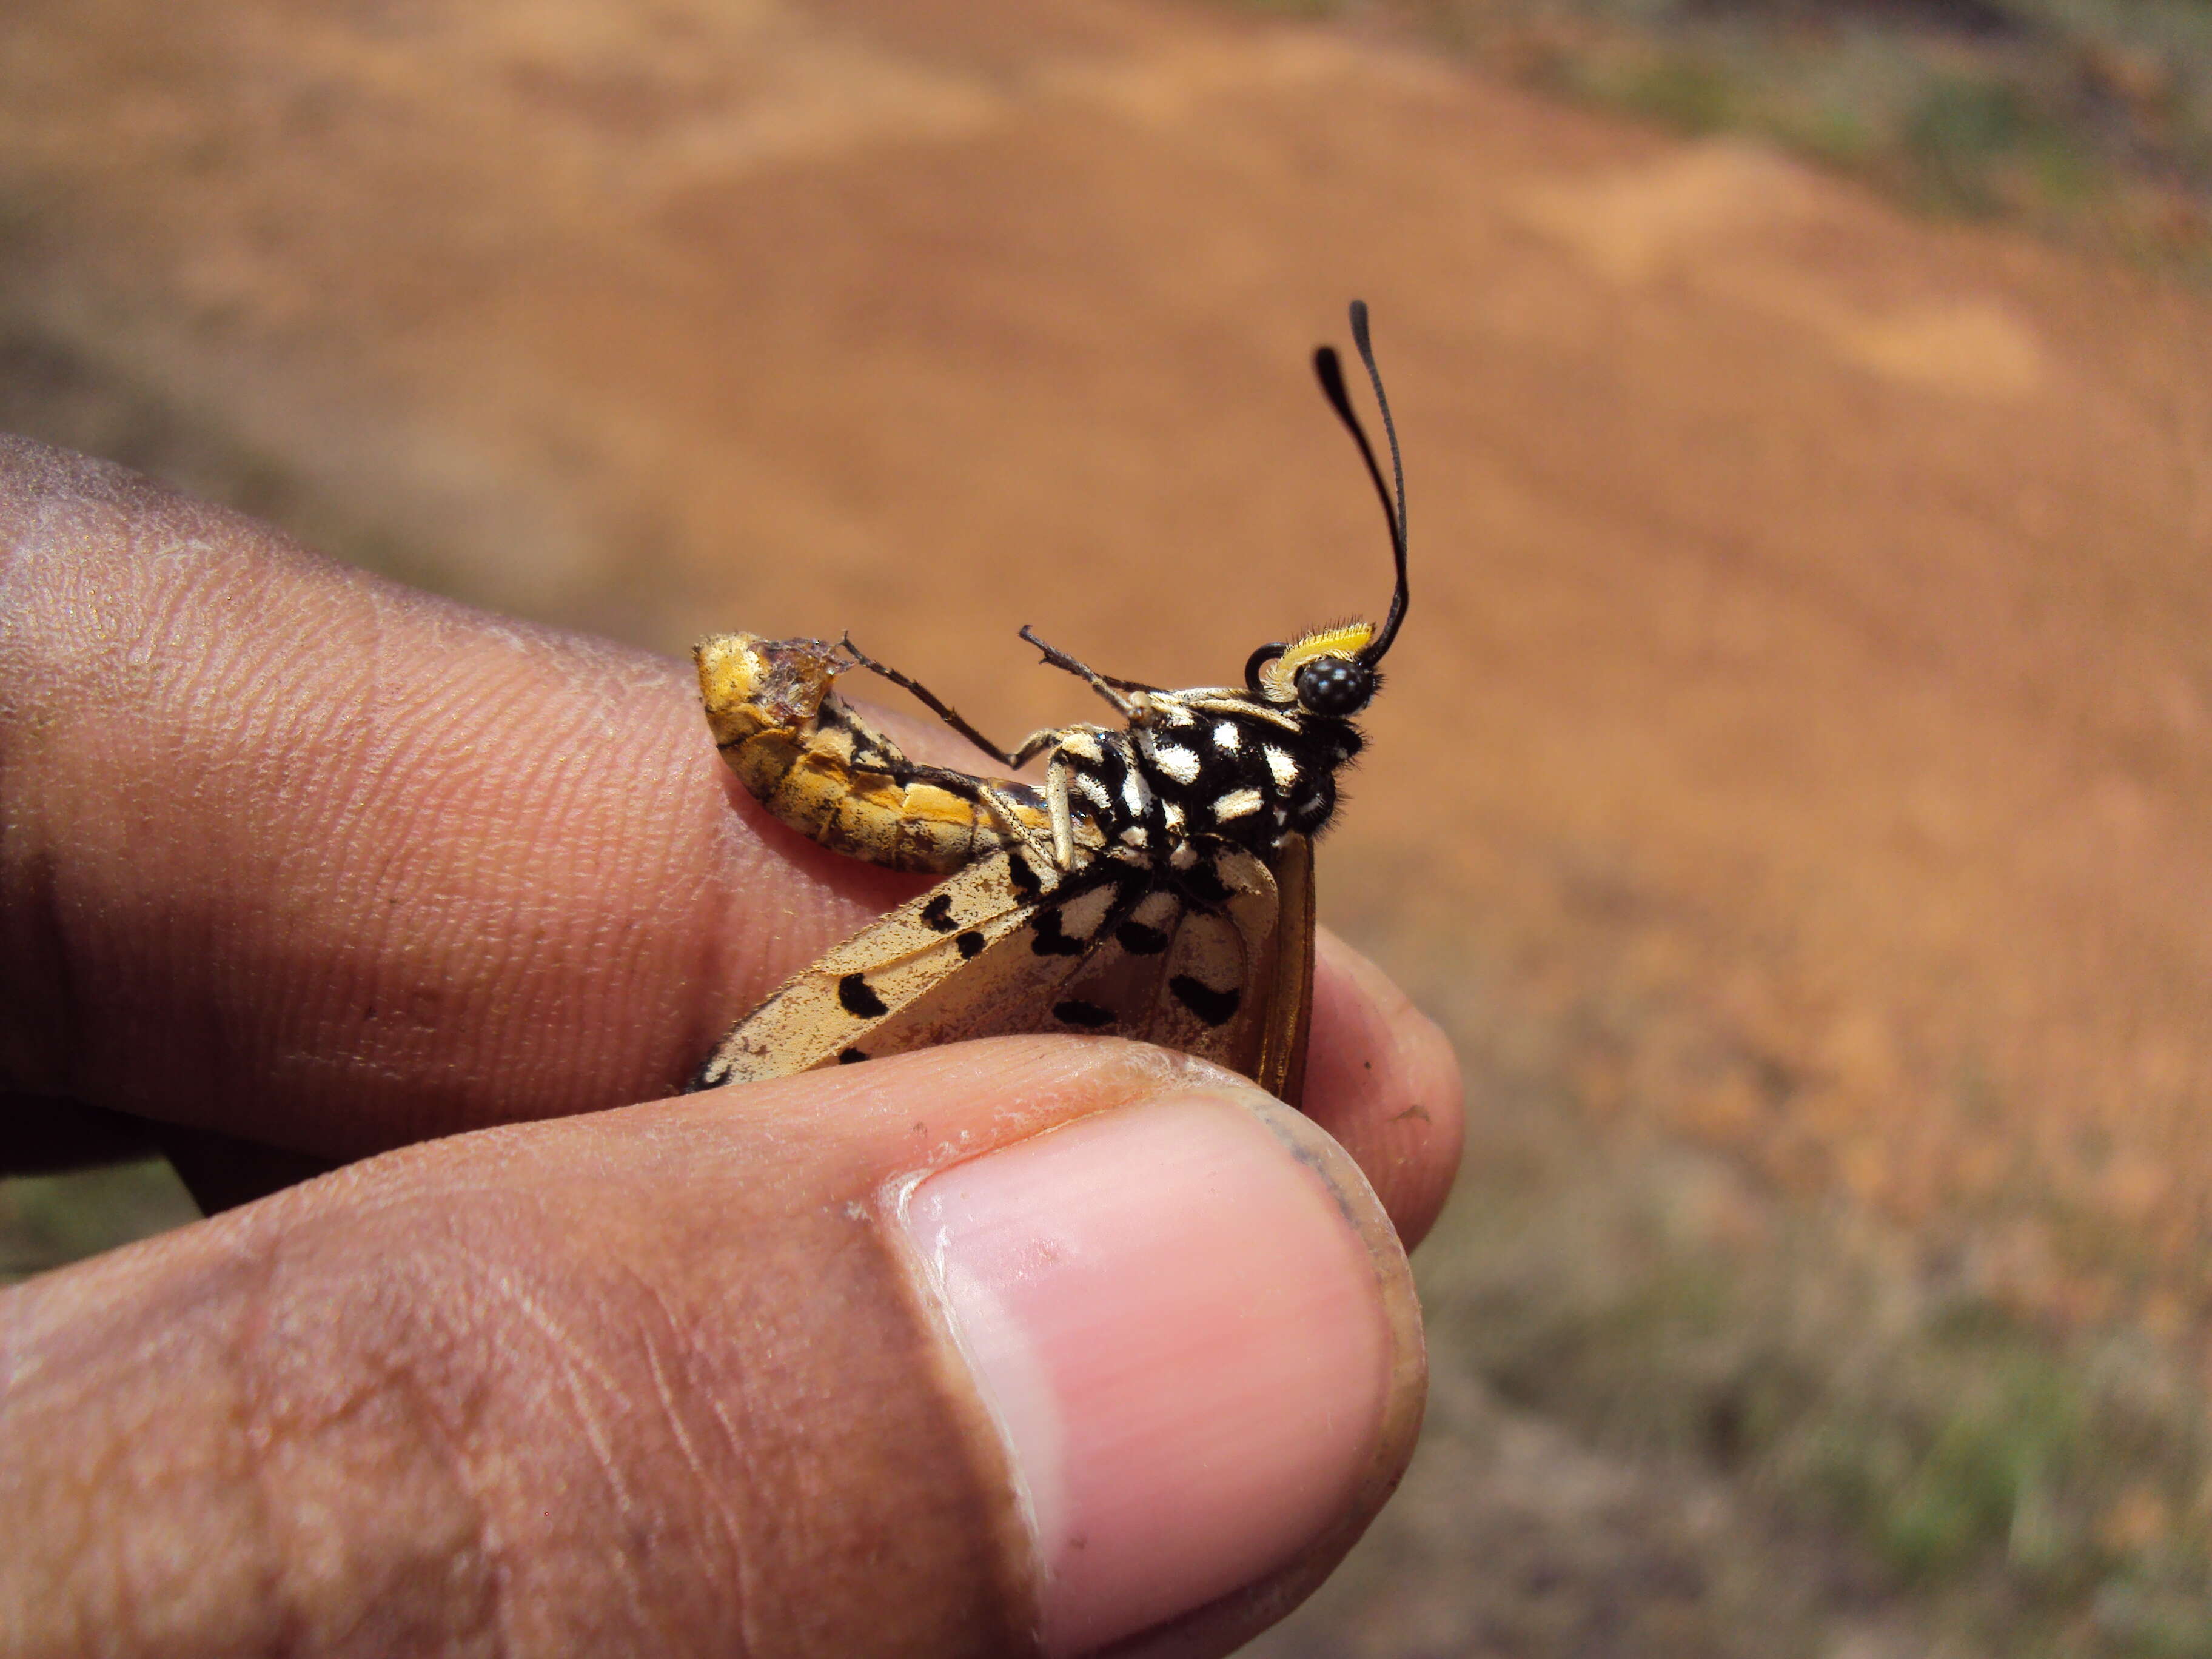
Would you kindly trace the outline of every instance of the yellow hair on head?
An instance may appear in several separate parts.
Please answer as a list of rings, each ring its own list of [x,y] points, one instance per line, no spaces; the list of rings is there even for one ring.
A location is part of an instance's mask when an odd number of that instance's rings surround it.
[[[1300,669],[1316,659],[1329,656],[1352,658],[1370,643],[1376,632],[1373,625],[1364,622],[1351,622],[1310,632],[1296,641],[1260,669],[1259,679],[1271,701],[1287,702],[1297,701],[1296,678]]]

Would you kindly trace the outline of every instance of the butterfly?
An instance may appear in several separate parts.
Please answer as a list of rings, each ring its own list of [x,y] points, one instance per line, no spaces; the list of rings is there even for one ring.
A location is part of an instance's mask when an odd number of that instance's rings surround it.
[[[1336,351],[1324,345],[1313,356],[1324,395],[1354,440],[1387,517],[1397,581],[1383,624],[1352,621],[1261,646],[1247,659],[1243,686],[1172,690],[1102,674],[1022,629],[1047,663],[1084,679],[1120,722],[1046,728],[1012,750],[1000,748],[927,689],[851,643],[718,635],[695,649],[704,708],[723,758],[774,816],[834,850],[892,868],[944,875],[942,883],[835,947],[738,1022],[696,1073],[693,1090],[785,1075],[985,1036],[1037,1032],[1112,1034],[1164,1045],[1230,1067],[1295,1105],[1302,1092],[1312,997],[1315,910],[1312,845],[1337,811],[1337,775],[1364,746],[1352,720],[1370,704],[1408,606],[1403,465],[1362,301],[1352,303],[1350,325],[1383,422],[1393,467],[1389,484],[1350,399]],[[1007,769],[1043,758],[1042,785],[919,763],[836,692],[837,679],[865,669],[901,687]]]

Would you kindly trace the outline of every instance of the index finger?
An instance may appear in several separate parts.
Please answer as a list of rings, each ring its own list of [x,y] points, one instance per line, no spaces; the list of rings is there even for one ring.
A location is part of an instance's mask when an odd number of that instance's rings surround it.
[[[825,852],[769,817],[720,766],[684,665],[588,638],[479,613],[304,553],[269,529],[109,466],[11,440],[0,442],[0,1060],[8,1085],[337,1158],[490,1123],[592,1110],[673,1092],[730,1021],[807,961],[921,884]],[[1330,1126],[1358,1156],[1362,1126],[1407,1122],[1409,1102],[1449,1126],[1393,1158],[1417,1231],[1442,1196],[1436,1168],[1456,1152],[1456,1080],[1421,1027],[1333,964],[1317,986],[1316,1045],[1336,1085]]]

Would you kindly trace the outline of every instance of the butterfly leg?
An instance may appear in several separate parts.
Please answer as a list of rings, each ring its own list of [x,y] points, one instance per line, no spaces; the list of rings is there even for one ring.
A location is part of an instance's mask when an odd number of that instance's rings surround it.
[[[1071,822],[1066,819],[1065,799],[1052,810],[1050,839],[1044,839],[1018,815],[1018,804],[988,780],[976,780],[980,801],[992,811],[1036,861],[1048,869],[1071,870],[1075,866]],[[1069,824],[1064,834],[1063,823]]]
[[[1139,688],[1133,683],[1115,680],[1100,674],[1076,659],[1042,641],[1028,624],[1020,629],[1020,637],[1040,650],[1045,661],[1083,679],[1123,718],[1133,723],[1140,721],[1150,710],[1143,692],[1150,688]],[[1137,691],[1136,696],[1124,696],[1123,687]]]
[[[1029,852],[1036,862],[1048,867],[1073,867],[1056,858],[1056,836],[1048,837],[1024,816],[1024,804],[993,781],[946,769],[915,763],[902,757],[884,767],[885,774],[901,785],[924,783],[971,802],[990,813],[1009,836]]]
[[[840,641],[841,647],[851,654],[854,664],[864,667],[905,690],[976,747],[1008,767],[1019,768],[1058,741],[1059,732],[1055,728],[1035,732],[1018,749],[1009,750],[996,745],[955,710],[920,683],[860,651],[847,633]]]
[[[1048,794],[1052,832],[1048,842],[1020,815],[1019,804],[991,782],[947,769],[908,763],[886,768],[901,781],[922,781],[972,800],[987,808],[1037,861],[1062,871],[1073,870],[1077,862],[1073,817],[1068,796],[1068,765],[1055,752],[1068,733],[1062,728],[1046,728],[1033,733],[1017,749],[1005,750],[994,744],[948,704],[911,678],[866,655],[846,635],[840,643],[856,665],[863,666],[906,690],[977,747],[1009,767],[1018,767],[1048,750],[1055,751],[1048,773]]]
[[[1070,777],[1071,765],[1064,750],[1055,749],[1048,765],[1047,796],[1054,860],[1061,869],[1073,869],[1074,858],[1073,823],[1070,796]]]

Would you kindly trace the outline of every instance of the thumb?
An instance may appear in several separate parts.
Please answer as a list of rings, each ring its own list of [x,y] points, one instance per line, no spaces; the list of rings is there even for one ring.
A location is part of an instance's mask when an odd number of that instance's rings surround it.
[[[0,1557],[0,1622],[21,1652],[448,1651],[811,1654],[1140,1651],[1223,1654],[1296,1604],[1364,1528],[1409,1456],[1424,1384],[1418,1316],[1406,1263],[1382,1210],[1348,1158],[1310,1122],[1227,1075],[1135,1044],[1041,1038],[975,1044],[608,1113],[494,1129],[399,1150],[231,1214],[21,1286],[0,1300],[0,1513],[39,1516]]]

